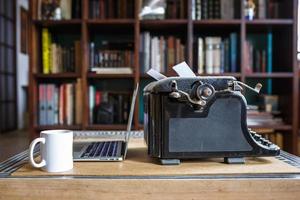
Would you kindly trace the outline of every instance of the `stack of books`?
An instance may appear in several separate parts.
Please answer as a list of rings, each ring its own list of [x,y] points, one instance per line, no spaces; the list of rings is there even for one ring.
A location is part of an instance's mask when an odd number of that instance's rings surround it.
[[[97,18],[100,19],[121,18],[134,18],[134,0],[92,0],[90,1],[89,2],[89,17],[93,19]]]
[[[81,65],[81,42],[78,40],[73,42],[73,45],[62,45],[53,41],[53,38],[51,34],[47,28],[43,28],[42,33],[42,62],[43,66],[42,70],[43,74],[59,73],[66,72],[74,72],[78,71]]]
[[[192,19],[195,20],[216,19],[231,19],[238,18],[238,16],[240,11],[239,6],[240,2],[236,3],[235,4],[235,0],[192,0]]]
[[[197,39],[196,46],[197,53],[198,73],[201,74],[205,73],[208,74],[217,74],[227,72],[238,72],[237,64],[238,54],[238,37],[236,33],[231,33],[228,38],[214,37],[206,37],[204,38],[200,37]]]
[[[167,0],[166,8],[165,19],[186,19],[186,2],[183,0]]]
[[[284,4],[284,2],[283,1],[271,0],[256,0],[254,1],[256,9],[256,10],[254,18],[262,19],[269,18],[280,18],[280,6],[282,9],[282,4]]]
[[[139,50],[140,60],[140,69],[141,73],[145,73],[151,68],[163,73],[169,73],[172,67],[177,63],[183,62],[185,59],[185,46],[182,42],[181,39],[174,36],[167,36],[169,37],[162,36],[158,36],[150,35],[150,32],[142,32],[140,39],[140,46]]]
[[[95,48],[95,43],[91,42],[93,43],[90,43],[90,72],[95,72],[101,74],[132,74],[133,72],[132,67],[133,69],[134,63],[134,52],[131,50],[125,49],[119,50],[99,49]]]
[[[82,124],[82,90],[81,81],[82,80],[78,79],[77,84],[73,83],[67,83],[59,85],[53,84],[39,84],[38,88],[39,92],[38,110],[39,122],[38,120],[39,125],[67,125]]]
[[[105,91],[100,90],[95,87],[91,85],[89,88],[89,113],[90,123],[95,124],[124,124],[128,121],[128,117],[130,106],[130,97],[129,93],[125,93]]]

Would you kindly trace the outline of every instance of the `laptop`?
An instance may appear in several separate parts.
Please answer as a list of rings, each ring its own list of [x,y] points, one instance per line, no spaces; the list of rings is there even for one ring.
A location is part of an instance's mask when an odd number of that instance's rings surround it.
[[[93,138],[96,140],[92,141],[90,137],[87,141],[86,141],[74,142],[73,147],[73,160],[76,161],[120,161],[125,160],[127,152],[130,135],[132,131],[131,130],[133,116],[136,98],[138,91],[138,83],[133,94],[127,126],[127,130],[125,131],[102,131],[108,133],[105,135],[124,135],[125,132],[125,138],[123,139],[104,138],[104,140],[99,141],[99,138]],[[77,134],[79,133],[74,133]]]

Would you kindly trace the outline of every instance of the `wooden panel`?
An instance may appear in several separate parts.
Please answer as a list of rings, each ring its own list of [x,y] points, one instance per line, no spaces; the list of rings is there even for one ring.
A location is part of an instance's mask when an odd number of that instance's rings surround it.
[[[137,179],[124,180],[124,179],[64,179],[31,179],[0,179],[0,188],[1,198],[6,199],[28,199],[32,200],[37,199],[82,199],[164,199],[168,200],[179,199],[203,199],[207,200],[214,199],[246,199],[281,200],[298,199],[300,195],[300,180],[285,180],[275,179],[267,180],[263,179],[257,180],[203,180],[189,180],[185,179],[181,180],[167,179],[168,180],[145,179],[141,180]]]

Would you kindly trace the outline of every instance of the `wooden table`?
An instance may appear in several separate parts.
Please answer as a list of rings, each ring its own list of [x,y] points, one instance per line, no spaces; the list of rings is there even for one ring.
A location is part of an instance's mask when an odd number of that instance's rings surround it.
[[[281,156],[276,157],[250,158],[246,159],[246,164],[236,164],[232,165],[224,164],[222,159],[208,159],[183,161],[179,166],[165,166],[159,165],[158,161],[147,156],[145,144],[142,139],[131,139],[130,146],[127,159],[122,162],[78,162],[74,163],[74,168],[70,171],[62,173],[47,173],[40,170],[32,168],[27,162],[20,168],[14,172],[6,173],[2,169],[2,176],[0,172],[0,199],[71,199],[189,199],[295,199],[300,200],[300,158],[283,152]]]

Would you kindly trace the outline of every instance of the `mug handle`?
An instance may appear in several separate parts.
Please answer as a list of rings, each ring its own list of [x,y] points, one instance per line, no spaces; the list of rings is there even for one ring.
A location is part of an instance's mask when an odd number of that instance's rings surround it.
[[[35,145],[40,142],[44,144],[45,144],[45,138],[37,138],[31,142],[29,149],[29,159],[30,163],[33,167],[40,168],[46,165],[46,163],[44,159],[42,157],[42,161],[40,163],[36,163],[34,160],[33,153]]]

